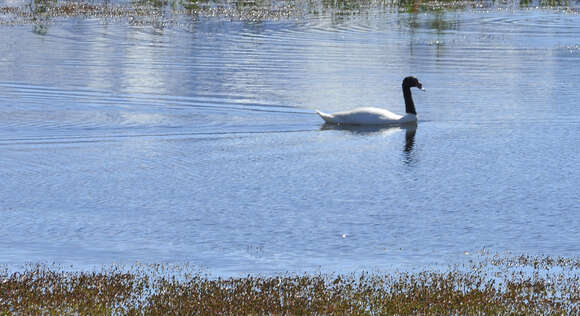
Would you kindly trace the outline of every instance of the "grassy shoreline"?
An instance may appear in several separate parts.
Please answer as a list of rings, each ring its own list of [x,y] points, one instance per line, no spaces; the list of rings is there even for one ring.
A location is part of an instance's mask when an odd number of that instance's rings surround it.
[[[467,266],[451,267],[446,271],[427,270],[419,272],[371,273],[364,272],[346,275],[324,274],[286,274],[274,276],[260,276],[252,275],[236,278],[212,278],[185,267],[161,265],[137,266],[126,268],[116,266],[104,268],[98,272],[72,272],[48,265],[31,265],[19,272],[10,272],[6,269],[0,275],[0,311],[9,314],[210,314],[238,315],[243,314],[341,314],[364,315],[405,314],[541,314],[566,315],[580,313],[580,260],[571,258],[529,257],[503,257],[493,256]]]
[[[251,22],[257,22],[300,19],[310,15],[351,16],[373,14],[377,12],[404,13],[419,13],[424,12],[437,13],[456,10],[482,10],[527,9],[546,9],[557,10],[567,13],[580,13],[577,2],[554,0],[511,0],[507,1],[487,0],[340,0],[333,1],[323,0],[181,0],[120,0],[116,1],[98,0],[24,0],[14,3],[0,5],[0,25],[19,25],[54,22],[54,20],[72,18],[98,19],[107,21],[112,20],[128,20],[130,24],[135,23],[156,24],[171,24],[183,19],[193,21],[205,18]]]

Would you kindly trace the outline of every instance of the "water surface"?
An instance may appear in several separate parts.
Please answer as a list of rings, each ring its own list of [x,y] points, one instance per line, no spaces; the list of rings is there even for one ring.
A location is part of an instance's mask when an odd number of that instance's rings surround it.
[[[408,268],[459,263],[478,250],[570,256],[580,256],[579,160],[580,18],[578,11],[516,7],[402,12],[376,9],[337,14],[336,9],[256,22],[220,17],[189,18],[183,15],[167,25],[80,17],[56,18],[43,24],[0,25],[0,180],[0,263],[11,265],[42,261],[76,265],[187,262],[219,275],[297,271],[349,272],[364,269]],[[401,113],[404,109],[400,83],[405,75],[416,75],[428,92],[413,91],[419,117],[418,128],[336,128],[324,125],[313,110],[338,111],[360,106],[379,106]]]

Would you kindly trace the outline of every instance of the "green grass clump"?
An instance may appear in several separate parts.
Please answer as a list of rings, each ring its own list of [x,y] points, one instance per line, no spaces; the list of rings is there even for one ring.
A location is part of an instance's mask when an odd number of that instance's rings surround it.
[[[70,272],[54,266],[40,265],[30,266],[23,271],[9,273],[7,269],[0,275],[0,312],[20,314],[164,314],[238,315],[243,314],[293,315],[297,314],[356,315],[427,314],[431,315],[452,314],[470,315],[481,314],[550,314],[559,315],[578,314],[580,298],[579,261],[575,259],[525,256],[514,257],[497,257],[465,267],[455,267],[443,272],[439,271],[380,273],[360,273],[347,275],[319,274],[263,276],[250,275],[237,278],[211,278],[198,273],[189,273],[185,267],[160,265],[104,268],[101,272]]]

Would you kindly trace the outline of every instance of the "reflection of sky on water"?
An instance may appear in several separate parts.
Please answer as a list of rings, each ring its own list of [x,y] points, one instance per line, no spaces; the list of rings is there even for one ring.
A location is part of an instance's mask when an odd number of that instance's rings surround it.
[[[497,93],[497,89],[519,90],[533,84],[531,73],[556,82],[555,74],[572,71],[564,59],[552,57],[558,46],[575,44],[574,32],[562,31],[560,19],[555,19],[554,27],[538,25],[535,33],[521,35],[534,13],[521,13],[518,17],[479,13],[471,14],[453,13],[445,14],[409,15],[404,14],[377,25],[365,25],[377,29],[334,28],[331,20],[311,20],[309,25],[284,23],[286,29],[279,29],[276,23],[250,24],[239,22],[225,24],[213,21],[201,22],[192,33],[169,29],[159,33],[149,32],[147,27],[141,28],[83,22],[60,28],[52,26],[46,36],[9,36],[3,57],[4,80],[41,83],[50,82],[62,87],[73,86],[132,94],[151,93],[176,96],[226,96],[233,102],[274,104],[311,108],[322,107],[332,111],[362,105],[385,105],[396,111],[401,104],[399,82],[406,74],[415,74],[436,92],[461,86],[473,89],[491,89],[490,93]],[[525,95],[507,94],[502,98],[507,106]],[[480,72],[483,67],[502,74],[501,81]],[[354,17],[352,23],[368,23],[368,17]],[[547,18],[534,17],[541,22],[548,23],[549,13],[539,12]],[[24,46],[32,48],[21,52],[9,47]],[[27,31],[28,25],[15,28],[15,33]],[[42,65],[60,65],[56,69]],[[542,92],[533,97],[550,95]]]
[[[5,184],[0,192],[0,216],[4,225],[1,262],[17,263],[25,259],[80,263],[151,261],[188,261],[224,273],[310,269],[351,270],[356,268],[454,262],[483,247],[494,250],[550,251],[555,254],[578,253],[578,220],[572,210],[577,199],[577,145],[578,53],[574,53],[578,17],[538,10],[507,12],[454,12],[421,14],[391,13],[341,17],[321,14],[296,21],[249,23],[204,19],[187,28],[169,27],[161,29],[75,18],[46,26],[45,35],[34,33],[31,25],[15,26],[0,35],[0,119],[0,176]],[[355,106],[383,106],[397,113],[404,111],[400,80],[411,73],[420,78],[428,92],[413,92],[419,115],[419,127],[370,130],[325,129],[313,110],[345,110]],[[260,247],[259,257],[246,251]],[[385,253],[382,249],[400,249]]]
[[[544,11],[520,11],[514,13],[450,12],[422,14],[389,14],[385,16],[348,16],[337,20],[332,16],[314,16],[299,22],[265,22],[261,23],[227,22],[211,19],[198,22],[186,31],[176,28],[167,28],[155,33],[148,26],[140,27],[78,19],[73,24],[49,25],[47,35],[30,33],[30,26],[17,26],[0,36],[6,45],[0,48],[2,67],[0,81],[49,86],[55,89],[50,96],[73,109],[94,104],[137,117],[170,115],[164,119],[159,119],[160,125],[179,126],[167,122],[178,119],[184,124],[194,116],[204,125],[224,126],[223,120],[236,121],[239,126],[256,120],[255,114],[243,110],[308,111],[320,109],[330,112],[361,106],[381,106],[399,113],[403,111],[400,83],[402,77],[412,74],[420,78],[429,92],[414,95],[421,120],[459,120],[475,122],[505,120],[537,120],[537,110],[541,110],[543,119],[572,120],[577,116],[568,99],[571,92],[578,89],[578,76],[569,63],[579,56],[565,47],[575,47],[577,26],[573,17]],[[190,108],[192,114],[147,113],[150,106],[172,108]],[[571,109],[565,118],[550,108],[556,99],[558,106]],[[520,106],[521,102],[540,105],[533,110]],[[65,93],[79,88],[84,89],[85,95]]]

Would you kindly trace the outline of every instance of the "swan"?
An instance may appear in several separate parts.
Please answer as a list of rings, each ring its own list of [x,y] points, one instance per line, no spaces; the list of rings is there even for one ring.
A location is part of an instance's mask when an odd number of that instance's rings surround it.
[[[410,87],[416,87],[424,91],[422,85],[417,78],[410,76],[405,78],[402,83],[403,96],[405,101],[406,114],[403,116],[393,113],[385,109],[370,107],[357,108],[352,110],[339,112],[331,114],[324,113],[318,110],[316,112],[326,123],[331,124],[362,125],[398,125],[418,122]]]

